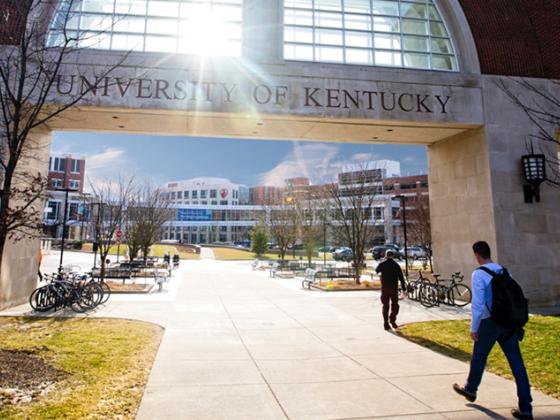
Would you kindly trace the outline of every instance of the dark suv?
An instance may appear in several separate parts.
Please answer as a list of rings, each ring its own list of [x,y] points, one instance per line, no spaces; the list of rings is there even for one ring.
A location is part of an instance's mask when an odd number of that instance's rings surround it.
[[[393,246],[389,245],[379,245],[381,246],[376,246],[371,249],[372,257],[376,260],[381,259],[385,257],[386,251],[391,250],[394,254],[394,258],[399,259],[401,258],[401,254],[398,249]]]

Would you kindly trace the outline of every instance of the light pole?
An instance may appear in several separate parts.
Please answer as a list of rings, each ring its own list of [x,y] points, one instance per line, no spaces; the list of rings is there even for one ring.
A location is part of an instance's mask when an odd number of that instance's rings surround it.
[[[324,208],[323,211],[323,258],[324,262],[323,269],[327,268],[326,267],[326,235],[327,230],[326,215],[326,208]]]
[[[403,220],[404,240],[405,262],[405,270],[406,278],[408,279],[409,272],[408,269],[408,256],[407,235],[406,213],[406,206],[405,202],[406,198],[404,195],[399,195],[394,197],[401,200],[402,208]]]
[[[96,268],[96,261],[97,253],[99,245],[98,241],[99,239],[99,233],[100,215],[102,207],[103,202],[94,202],[96,203],[92,203],[92,210],[94,205],[95,206],[97,207],[97,220],[95,225],[94,240],[93,245],[94,257],[93,268]]]
[[[68,210],[68,196],[69,192],[76,192],[79,190],[75,189],[68,188],[68,178],[67,180],[68,164],[69,158],[65,158],[64,175],[63,182],[64,188],[56,188],[56,191],[64,191],[65,193],[64,207],[62,227],[61,251],[60,256],[60,260],[58,269],[59,273],[63,270],[63,258],[65,241]]]

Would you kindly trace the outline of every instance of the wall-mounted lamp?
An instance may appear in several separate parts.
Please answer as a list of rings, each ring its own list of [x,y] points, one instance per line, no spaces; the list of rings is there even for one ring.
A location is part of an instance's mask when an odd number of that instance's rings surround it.
[[[546,180],[546,162],[544,154],[531,154],[522,156],[522,165],[524,178],[526,183],[523,188],[525,203],[532,203],[534,198],[536,202],[540,202],[540,192],[539,190],[540,184]]]

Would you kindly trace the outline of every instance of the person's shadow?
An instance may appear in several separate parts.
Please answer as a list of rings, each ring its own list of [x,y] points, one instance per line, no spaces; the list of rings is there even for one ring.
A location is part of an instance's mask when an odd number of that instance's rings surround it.
[[[498,413],[492,410],[477,404],[469,403],[465,405],[476,410],[477,410],[485,414],[490,418],[495,419],[508,419],[508,417],[505,417]]]

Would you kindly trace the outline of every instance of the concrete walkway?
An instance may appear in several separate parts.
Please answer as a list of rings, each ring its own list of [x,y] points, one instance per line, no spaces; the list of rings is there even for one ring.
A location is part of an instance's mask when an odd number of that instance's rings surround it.
[[[201,260],[184,262],[172,280],[170,291],[164,294],[140,296],[114,296],[108,305],[93,315],[134,318],[157,322],[166,328],[138,414],[138,419],[303,419],[310,418],[333,419],[368,418],[465,419],[510,418],[509,411],[516,403],[515,383],[491,374],[485,374],[476,404],[470,404],[453,392],[451,386],[453,382],[463,383],[468,370],[468,365],[427,350],[383,330],[378,292],[322,292],[301,290],[298,279],[270,279],[267,272],[251,271],[250,262],[227,262]],[[439,309],[428,310],[413,302],[401,304],[400,322],[436,319],[453,319],[468,316],[465,310]],[[560,419],[560,402],[534,390],[535,418]],[[19,314],[28,311],[26,305],[0,314]]]

